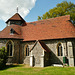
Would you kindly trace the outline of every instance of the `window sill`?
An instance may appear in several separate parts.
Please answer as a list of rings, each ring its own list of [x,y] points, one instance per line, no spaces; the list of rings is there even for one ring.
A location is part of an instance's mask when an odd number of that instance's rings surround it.
[[[14,56],[7,56],[12,58]]]
[[[12,33],[10,33],[10,35],[15,35]]]
[[[59,57],[64,57],[62,56],[56,56]]]
[[[24,56],[27,57],[31,57],[29,56]]]

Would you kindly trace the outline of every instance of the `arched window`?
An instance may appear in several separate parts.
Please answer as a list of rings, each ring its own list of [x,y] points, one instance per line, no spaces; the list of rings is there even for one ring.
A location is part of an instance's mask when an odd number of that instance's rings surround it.
[[[11,41],[10,40],[7,44],[7,50],[8,56],[13,56],[13,46]]]
[[[57,55],[59,56],[63,56],[63,52],[61,43],[60,42],[57,46]]]
[[[25,45],[25,56],[29,56],[29,49],[28,45]]]

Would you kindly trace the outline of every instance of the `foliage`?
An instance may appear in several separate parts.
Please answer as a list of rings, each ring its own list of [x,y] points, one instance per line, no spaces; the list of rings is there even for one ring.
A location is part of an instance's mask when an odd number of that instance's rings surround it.
[[[75,4],[74,4],[70,2],[64,1],[61,3],[59,3],[55,6],[57,7],[53,7],[55,8],[49,10],[49,11],[44,14],[42,15],[44,16],[38,16],[38,20],[52,18],[66,15],[70,15],[71,16],[71,20],[74,24],[75,22]]]
[[[50,67],[52,66],[42,68],[40,67],[32,67],[32,68],[28,66],[24,65],[17,65],[11,66],[12,65],[8,66],[9,67],[4,70],[0,70],[0,75],[75,75],[75,67]]]
[[[1,69],[6,65],[7,57],[7,50],[6,52],[5,47],[1,47],[3,48],[0,48],[0,69]]]

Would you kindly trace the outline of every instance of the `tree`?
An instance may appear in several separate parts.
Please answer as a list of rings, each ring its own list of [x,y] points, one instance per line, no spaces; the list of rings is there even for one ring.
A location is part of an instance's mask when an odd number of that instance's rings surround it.
[[[49,10],[49,11],[44,14],[42,15],[44,16],[38,16],[38,20],[46,19],[51,18],[62,16],[66,15],[70,15],[71,16],[71,20],[74,24],[75,22],[75,4],[74,4],[70,2],[64,1],[61,3],[59,3],[55,6],[57,7],[53,7],[55,8]]]
[[[8,56],[7,58],[7,49],[6,51],[5,47],[1,47],[3,48],[0,48],[0,69],[3,69],[5,67],[7,60]]]

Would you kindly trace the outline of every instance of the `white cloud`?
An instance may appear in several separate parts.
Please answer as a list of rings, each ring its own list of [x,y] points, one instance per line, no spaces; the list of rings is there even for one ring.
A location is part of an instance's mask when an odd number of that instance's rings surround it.
[[[36,1],[36,0],[0,0],[0,19],[5,21],[10,18],[13,14],[17,12],[16,8],[17,10],[17,5],[19,10],[20,15],[24,18],[30,11],[34,6]]]

